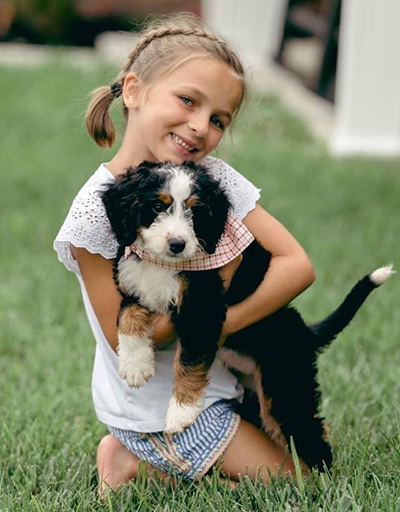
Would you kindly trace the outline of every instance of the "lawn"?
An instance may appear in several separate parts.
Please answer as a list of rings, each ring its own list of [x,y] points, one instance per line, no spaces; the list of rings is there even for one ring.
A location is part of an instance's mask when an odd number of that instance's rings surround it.
[[[0,68],[0,126],[3,169],[0,190],[1,219],[0,352],[0,511],[180,511],[346,511],[397,512],[400,507],[400,444],[399,411],[400,381],[400,339],[399,284],[397,275],[372,295],[355,320],[335,344],[319,358],[319,374],[323,397],[322,410],[330,426],[335,460],[332,475],[315,475],[299,484],[281,479],[269,486],[245,479],[235,492],[218,482],[217,474],[198,484],[181,484],[174,490],[166,489],[154,479],[144,477],[112,495],[106,504],[96,501],[95,449],[106,428],[95,419],[91,404],[90,383],[94,344],[83,309],[77,282],[58,262],[51,245],[74,195],[97,166],[110,157],[110,150],[99,150],[84,132],[83,117],[90,89],[113,80],[111,70],[94,66],[88,73],[71,68],[57,61],[39,68],[26,69]],[[399,269],[398,215],[400,182],[400,162],[355,159],[334,161],[320,142],[313,140],[302,122],[284,109],[276,98],[250,97],[231,135],[218,152],[262,189],[262,204],[288,227],[306,249],[316,268],[317,282],[295,302],[308,321],[316,321],[332,310],[359,277],[390,261]]]

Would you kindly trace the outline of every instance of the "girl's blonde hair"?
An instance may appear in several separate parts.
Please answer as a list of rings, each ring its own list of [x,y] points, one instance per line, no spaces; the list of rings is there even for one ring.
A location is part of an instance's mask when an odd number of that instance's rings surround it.
[[[185,60],[195,57],[214,57],[227,64],[235,71],[242,86],[242,93],[241,103],[246,91],[244,71],[239,58],[223,39],[210,30],[201,20],[192,16],[184,15],[177,15],[167,18],[158,18],[149,22],[142,32],[136,45],[129,55],[125,64],[112,85],[99,87],[92,92],[92,98],[86,113],[86,126],[90,135],[100,147],[113,146],[115,138],[115,128],[109,113],[109,109],[113,100],[121,95],[125,77],[132,71],[144,85],[148,87],[167,74],[175,69]],[[127,107],[123,105],[123,115],[127,117]]]

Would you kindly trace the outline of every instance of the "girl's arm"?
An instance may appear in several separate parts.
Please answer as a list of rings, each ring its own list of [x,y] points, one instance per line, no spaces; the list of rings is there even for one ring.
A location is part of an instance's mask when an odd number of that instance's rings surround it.
[[[227,316],[223,331],[223,338],[259,321],[284,306],[312,284],[315,278],[314,269],[304,250],[284,226],[257,204],[255,209],[248,213],[243,222],[261,244],[261,245],[272,253],[270,265],[264,279],[254,293],[241,302],[228,308]]]
[[[116,351],[118,346],[117,327],[117,318],[121,303],[121,296],[116,286],[113,276],[113,261],[104,258],[98,254],[93,254],[85,249],[71,246],[71,250],[74,257],[78,262],[82,277],[93,309],[105,336],[113,350]],[[153,333],[153,340],[158,348],[173,340],[174,338],[174,330],[167,315],[158,315],[155,324],[155,329]]]

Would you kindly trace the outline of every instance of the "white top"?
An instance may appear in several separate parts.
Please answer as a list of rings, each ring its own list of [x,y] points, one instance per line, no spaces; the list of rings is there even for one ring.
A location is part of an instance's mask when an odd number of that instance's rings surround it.
[[[96,350],[92,380],[92,394],[97,417],[102,422],[113,427],[141,432],[156,432],[164,430],[167,410],[173,387],[173,361],[177,343],[170,343],[164,348],[156,351],[156,374],[141,389],[131,389],[118,375],[118,358],[105,338],[90,302],[78,265],[70,250],[70,245],[84,248],[90,252],[100,254],[108,260],[116,257],[118,244],[112,232],[101,198],[101,192],[115,179],[103,163],[81,189],[75,198],[68,214],[54,242],[54,247],[61,262],[77,276],[80,284],[85,307],[89,322],[96,341]],[[242,220],[253,209],[260,196],[260,191],[249,181],[223,161],[212,157],[206,157],[202,162],[225,189],[232,204],[232,213]],[[241,399],[243,390],[235,377],[218,358],[211,368],[210,381],[205,394],[205,408],[220,399]]]

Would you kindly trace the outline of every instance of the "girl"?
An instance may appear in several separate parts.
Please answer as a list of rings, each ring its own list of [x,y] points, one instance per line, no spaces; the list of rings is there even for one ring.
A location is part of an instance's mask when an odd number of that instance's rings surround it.
[[[224,162],[208,155],[216,148],[238,111],[246,91],[245,77],[240,61],[226,43],[196,19],[178,16],[147,26],[114,83],[95,90],[86,115],[87,130],[99,146],[112,146],[116,135],[108,111],[112,101],[121,96],[126,128],[122,144],[110,162],[101,165],[77,195],[54,244],[60,260],[76,274],[80,283],[87,315],[97,343],[92,383],[94,406],[99,420],[107,425],[110,433],[102,439],[98,448],[97,465],[101,492],[105,485],[114,488],[135,477],[140,460],[145,460],[162,478],[171,473],[190,479],[202,477],[219,459],[223,473],[231,480],[238,480],[239,475],[262,476],[267,482],[271,474],[294,471],[292,458],[255,427],[239,418],[234,406],[244,393],[236,378],[217,360],[213,366],[205,398],[205,408],[192,427],[171,438],[163,434],[167,407],[172,393],[172,371],[175,348],[173,327],[166,316],[159,316],[154,326],[154,343],[157,349],[155,376],[141,389],[131,389],[118,376],[116,322],[121,299],[113,280],[113,262],[117,249],[101,200],[101,192],[120,173],[144,160],[181,162],[191,160],[204,164],[226,189],[233,205],[233,212],[273,256],[269,271],[258,289],[241,303],[228,309],[221,340],[272,313],[290,301],[312,283],[314,276],[312,265],[302,248],[286,229],[257,203],[259,192],[249,181]],[[240,261],[236,259],[220,270],[227,287]]]

